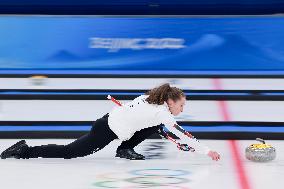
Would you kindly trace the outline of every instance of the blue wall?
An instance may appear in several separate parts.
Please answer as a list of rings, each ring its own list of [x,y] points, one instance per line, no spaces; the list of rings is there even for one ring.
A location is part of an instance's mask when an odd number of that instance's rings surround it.
[[[106,0],[102,1],[96,0],[38,0],[2,0],[0,3],[0,14],[57,14],[64,15],[68,14],[75,15],[83,15],[87,14],[92,15],[197,15],[225,15],[233,15],[235,14],[240,15],[269,14],[284,13],[284,2],[281,0],[235,0],[234,1],[228,0],[164,0]]]
[[[0,21],[0,70],[71,70],[95,70],[166,71],[209,71],[284,71],[284,17],[227,17],[207,18],[203,17],[185,18],[151,18],[133,17],[129,18],[109,17],[50,17],[30,16],[26,17],[14,16],[1,16]]]

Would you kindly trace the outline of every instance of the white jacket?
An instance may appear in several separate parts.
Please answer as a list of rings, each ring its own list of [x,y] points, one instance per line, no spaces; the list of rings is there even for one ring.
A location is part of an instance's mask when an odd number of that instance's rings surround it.
[[[124,140],[128,140],[133,136],[135,132],[150,127],[159,125],[164,124],[167,129],[181,139],[181,143],[186,144],[194,148],[198,153],[202,154],[206,154],[209,152],[209,148],[193,138],[188,137],[174,127],[174,125],[178,125],[175,120],[173,116],[169,110],[169,108],[166,102],[162,105],[150,104],[145,100],[149,95],[141,95],[130,102],[121,106],[115,106],[109,114],[108,122],[109,126],[113,132],[117,135],[119,139]]]

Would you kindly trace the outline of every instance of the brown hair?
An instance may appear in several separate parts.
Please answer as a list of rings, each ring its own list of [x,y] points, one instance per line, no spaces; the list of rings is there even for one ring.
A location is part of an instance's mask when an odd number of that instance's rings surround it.
[[[166,83],[147,92],[145,94],[150,96],[145,100],[150,104],[156,104],[160,105],[165,104],[163,103],[169,99],[173,99],[171,100],[175,101],[179,100],[181,97],[185,97],[185,95],[181,89],[175,87],[171,87],[169,83]]]

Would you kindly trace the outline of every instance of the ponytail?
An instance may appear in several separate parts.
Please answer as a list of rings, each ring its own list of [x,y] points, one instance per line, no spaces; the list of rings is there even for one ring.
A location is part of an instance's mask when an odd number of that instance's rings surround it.
[[[147,92],[147,93],[145,94],[150,96],[145,100],[150,104],[155,104],[160,105],[165,104],[163,103],[169,99],[173,99],[171,100],[176,101],[182,97],[185,97],[185,95],[181,89],[175,87],[171,87],[168,82]]]

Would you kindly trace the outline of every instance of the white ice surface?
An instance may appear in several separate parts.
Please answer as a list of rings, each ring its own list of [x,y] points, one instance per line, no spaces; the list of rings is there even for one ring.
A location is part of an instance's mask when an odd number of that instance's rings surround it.
[[[212,149],[218,151],[221,155],[221,160],[217,162],[213,161],[206,156],[185,152],[179,152],[173,144],[167,141],[161,140],[146,140],[136,148],[136,151],[145,155],[149,158],[144,161],[134,161],[119,159],[114,157],[116,148],[119,144],[118,139],[100,151],[92,155],[81,158],[77,158],[69,160],[59,159],[43,159],[43,158],[23,160],[12,159],[0,160],[0,188],[7,189],[86,189],[119,188],[123,189],[138,188],[144,188],[165,189],[169,188],[192,189],[243,189],[240,184],[239,177],[239,173],[236,168],[233,155],[230,149],[229,141],[221,140],[202,140],[201,142],[206,144]],[[277,156],[275,160],[267,163],[256,163],[245,159],[244,154],[245,147],[256,142],[252,141],[237,141],[237,144],[241,159],[241,163],[245,171],[247,180],[250,185],[250,189],[279,189],[283,186],[282,181],[284,173],[284,158],[283,141],[267,141],[277,149]],[[28,139],[27,143],[32,146],[36,145],[51,144],[66,144],[74,140],[54,139],[42,140]],[[13,139],[0,139],[0,150],[2,151],[17,141]],[[166,185],[167,182],[171,183],[184,182],[179,184],[172,184]],[[143,173],[147,175],[138,175]],[[139,184],[134,182],[143,182]]]

